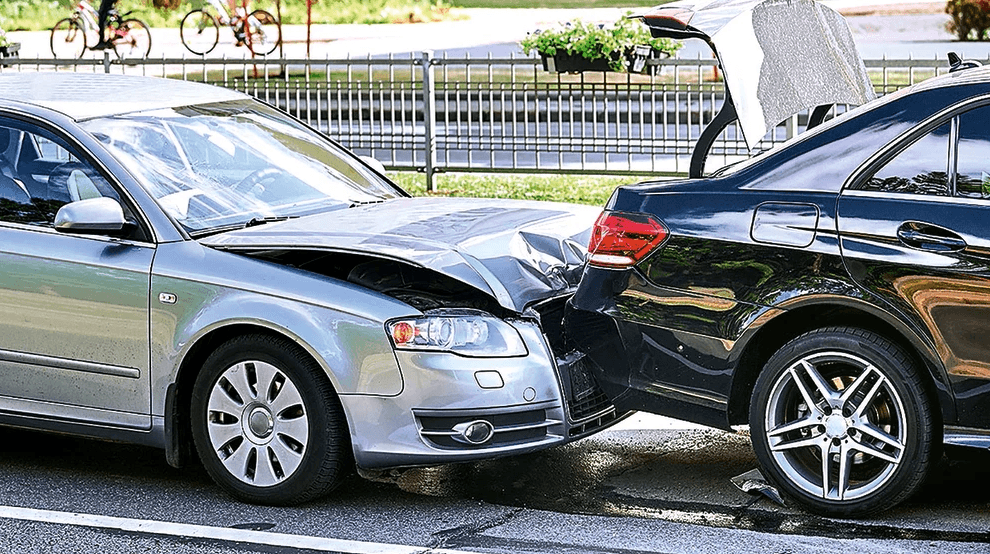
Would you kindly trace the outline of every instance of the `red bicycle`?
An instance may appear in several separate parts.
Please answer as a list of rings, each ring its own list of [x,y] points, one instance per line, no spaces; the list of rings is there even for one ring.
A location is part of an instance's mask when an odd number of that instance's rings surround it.
[[[180,25],[180,37],[183,45],[191,52],[198,55],[206,55],[218,45],[221,26],[229,27],[233,30],[235,42],[238,46],[245,45],[256,55],[267,55],[272,53],[281,41],[279,22],[272,14],[262,9],[254,10],[245,16],[245,9],[238,7],[231,13],[221,0],[207,0],[208,5],[203,8],[190,11],[183,19]]]

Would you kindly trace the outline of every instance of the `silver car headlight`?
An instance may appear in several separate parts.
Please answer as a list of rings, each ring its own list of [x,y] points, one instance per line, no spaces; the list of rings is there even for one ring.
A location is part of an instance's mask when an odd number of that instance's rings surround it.
[[[460,309],[441,309],[428,311],[422,317],[395,319],[385,324],[395,349],[449,352],[464,356],[475,357],[506,357],[525,356],[528,352],[519,332],[506,322],[480,310]]]

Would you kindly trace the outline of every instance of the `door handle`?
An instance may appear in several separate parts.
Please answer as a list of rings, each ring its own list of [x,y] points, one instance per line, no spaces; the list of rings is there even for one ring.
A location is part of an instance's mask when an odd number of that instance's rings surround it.
[[[910,247],[929,251],[942,252],[950,252],[964,250],[967,246],[964,239],[952,231],[938,226],[920,222],[909,221],[902,224],[897,231],[898,239],[904,244]]]

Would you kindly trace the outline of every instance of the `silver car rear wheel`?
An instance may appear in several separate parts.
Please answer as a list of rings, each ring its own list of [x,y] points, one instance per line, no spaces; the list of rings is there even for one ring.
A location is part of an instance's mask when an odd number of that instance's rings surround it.
[[[788,495],[817,512],[835,516],[859,515],[890,507],[910,495],[922,483],[931,463],[932,422],[925,388],[910,358],[900,347],[869,331],[849,328],[827,328],[807,333],[789,342],[768,361],[755,386],[750,417],[753,446],[765,474]]]
[[[350,442],[342,407],[323,369],[296,344],[281,338],[264,335],[247,335],[224,342],[208,357],[193,386],[190,408],[192,435],[201,461],[214,480],[232,495],[247,502],[277,505],[297,504],[330,492],[350,466]]]

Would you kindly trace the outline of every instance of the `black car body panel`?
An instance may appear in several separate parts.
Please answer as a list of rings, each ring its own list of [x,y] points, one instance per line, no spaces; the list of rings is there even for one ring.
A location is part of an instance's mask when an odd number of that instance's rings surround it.
[[[593,232],[589,262],[569,306],[564,328],[571,343],[586,354],[595,377],[619,410],[644,410],[723,429],[749,424],[757,457],[767,477],[803,505],[831,516],[870,514],[902,501],[921,485],[943,443],[990,448],[990,353],[984,333],[990,313],[990,231],[985,223],[990,203],[990,69],[968,69],[910,87],[844,114],[780,147],[706,179],[644,183],[617,188]]]
[[[726,99],[694,147],[687,182],[646,182],[617,188],[592,231],[589,261],[565,319],[566,336],[587,355],[595,375],[618,409],[644,410],[725,429],[748,424],[756,456],[767,479],[806,507],[836,517],[874,513],[901,502],[920,487],[945,443],[990,448],[990,350],[983,339],[990,310],[990,232],[984,222],[990,202],[990,71],[951,55],[949,73],[868,102],[821,124],[834,102],[865,102],[868,98],[837,100],[848,85],[870,84],[839,15],[817,12],[834,32],[820,36],[809,3],[730,0],[726,2],[676,2],[641,16],[656,36],[699,37],[712,45],[725,76]],[[766,129],[806,108],[808,131],[784,145],[704,177],[707,154],[718,134],[737,119],[751,148]],[[844,63],[862,78],[813,80],[804,74],[833,70]],[[788,37],[798,19],[807,27],[810,37]],[[822,43],[837,57],[818,56]]]
[[[745,422],[745,411],[731,408],[734,393],[748,392],[753,376],[738,371],[748,355],[759,357],[746,346],[776,319],[806,310],[857,313],[874,324],[894,330],[927,366],[939,398],[944,423],[970,427],[990,427],[990,415],[979,409],[990,386],[990,351],[974,354],[980,345],[976,328],[989,312],[986,305],[970,309],[938,303],[924,308],[905,280],[966,272],[964,281],[945,280],[938,291],[986,290],[988,238],[980,216],[988,207],[947,202],[938,206],[908,198],[895,199],[838,193],[877,152],[913,135],[913,131],[934,115],[990,94],[990,82],[973,82],[958,86],[926,87],[889,96],[772,152],[725,176],[678,182],[650,182],[618,188],[605,207],[610,211],[655,214],[671,231],[665,245],[630,271],[587,267],[568,318],[568,333],[599,365],[598,377],[626,409],[644,409],[723,428]],[[896,227],[909,218],[947,226],[962,234],[967,249],[952,255],[919,252],[897,244]],[[935,335],[938,319],[955,318],[964,310],[972,326]],[[905,265],[938,266],[945,270],[908,271]],[[938,350],[947,340],[954,354]],[[948,356],[962,356],[963,362],[947,363]],[[969,211],[966,221],[959,221],[958,211]]]

